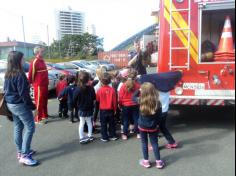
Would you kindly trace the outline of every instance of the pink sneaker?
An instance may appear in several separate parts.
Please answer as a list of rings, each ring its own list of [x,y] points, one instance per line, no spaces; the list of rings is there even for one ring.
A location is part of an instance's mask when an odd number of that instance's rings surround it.
[[[145,168],[150,168],[151,166],[150,162],[148,161],[150,160],[146,160],[142,159],[139,161],[139,164]]]
[[[27,155],[31,156],[35,154],[37,152],[34,150],[30,150],[29,154]],[[17,154],[17,159],[20,160],[22,154],[19,152]]]
[[[156,163],[156,168],[161,169],[163,168],[165,164],[164,163],[162,160],[157,160]]]
[[[168,149],[174,149],[178,147],[178,143],[173,143],[175,144],[167,144],[165,147]]]
[[[137,134],[137,139],[141,139],[141,135],[139,134]]]

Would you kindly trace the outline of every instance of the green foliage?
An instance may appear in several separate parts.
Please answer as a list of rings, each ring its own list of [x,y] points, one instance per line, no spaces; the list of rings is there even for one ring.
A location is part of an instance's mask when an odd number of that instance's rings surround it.
[[[76,60],[81,60],[81,58],[77,57],[70,58],[66,57],[64,58],[52,58],[50,59],[46,58],[45,60],[46,62],[55,63],[64,62],[68,62]],[[91,60],[95,60],[98,58],[95,56],[87,56],[89,57],[85,57],[87,58],[82,60],[85,60],[90,61]]]
[[[50,58],[67,58],[86,59],[97,55],[98,51],[103,51],[103,39],[98,37],[98,36],[91,35],[87,33],[82,34],[84,35],[66,35],[59,41],[54,40],[50,47]],[[49,52],[47,52],[47,56],[49,59]]]

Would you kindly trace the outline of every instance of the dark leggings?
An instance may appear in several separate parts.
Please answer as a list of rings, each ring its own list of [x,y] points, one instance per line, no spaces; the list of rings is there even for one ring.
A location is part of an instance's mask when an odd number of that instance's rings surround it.
[[[137,106],[123,106],[122,109],[122,119],[124,128],[123,129],[123,133],[126,135],[128,135],[128,130],[130,122],[131,117],[132,118],[134,123],[134,132],[138,134],[139,133],[138,126],[139,111],[139,107]]]
[[[168,142],[170,144],[174,144],[175,142],[175,141],[168,129],[167,130],[166,124],[166,120],[168,113],[166,112],[162,114],[162,118],[161,122],[159,126],[160,130],[161,131]]]
[[[67,100],[63,100],[59,101],[59,114],[64,115],[62,116],[67,116],[68,110]]]
[[[148,132],[140,131],[142,146],[142,150],[144,159],[147,160],[149,159],[148,146],[148,135],[150,140],[150,141],[153,148],[153,150],[156,160],[160,160],[160,153],[158,145],[158,132]]]
[[[98,117],[99,111],[99,102],[96,102],[95,105],[95,106],[94,110],[95,108],[94,113],[93,121],[96,122]]]

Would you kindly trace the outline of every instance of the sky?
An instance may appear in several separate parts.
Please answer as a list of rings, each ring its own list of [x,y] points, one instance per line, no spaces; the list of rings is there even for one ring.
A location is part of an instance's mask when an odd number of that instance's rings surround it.
[[[41,40],[46,43],[50,43],[56,38],[55,19],[54,13],[56,9],[68,9],[69,6],[74,10],[84,12],[85,14],[85,20],[87,24],[94,24],[96,28],[96,33],[99,37],[104,38],[104,49],[109,50],[113,48],[129,37],[154,23],[153,17],[151,16],[151,12],[158,9],[158,0],[42,0],[38,1],[32,0],[0,0],[0,41],[5,41],[8,36],[11,40],[24,41],[23,37],[22,16],[23,16],[25,35],[26,42],[31,42],[34,35],[35,36],[39,36]]]

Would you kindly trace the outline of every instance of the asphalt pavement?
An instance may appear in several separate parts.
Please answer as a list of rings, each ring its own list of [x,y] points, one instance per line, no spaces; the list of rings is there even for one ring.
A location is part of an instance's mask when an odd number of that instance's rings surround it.
[[[15,147],[13,140],[13,124],[5,119],[5,117],[0,117],[0,176],[91,176],[187,176],[235,176],[235,116],[234,107],[172,107],[169,114],[167,124],[173,135],[180,144],[180,149],[169,150],[162,147],[167,143],[162,136],[159,141],[161,150],[161,157],[166,163],[166,167],[161,170],[155,168],[147,169],[142,168],[138,163],[139,159],[142,158],[140,141],[134,137],[125,142],[121,140],[107,143],[104,143],[99,140],[100,134],[94,135],[97,139],[93,142],[86,145],[80,145],[78,137],[78,123],[72,124],[66,119],[61,119],[57,117],[58,101],[52,98],[49,101],[49,113],[51,116],[47,125],[37,125],[36,132],[33,139],[32,148],[38,151],[34,157],[42,163],[39,166],[31,168],[20,165],[17,161]],[[150,153],[150,159],[154,161],[153,153]]]

